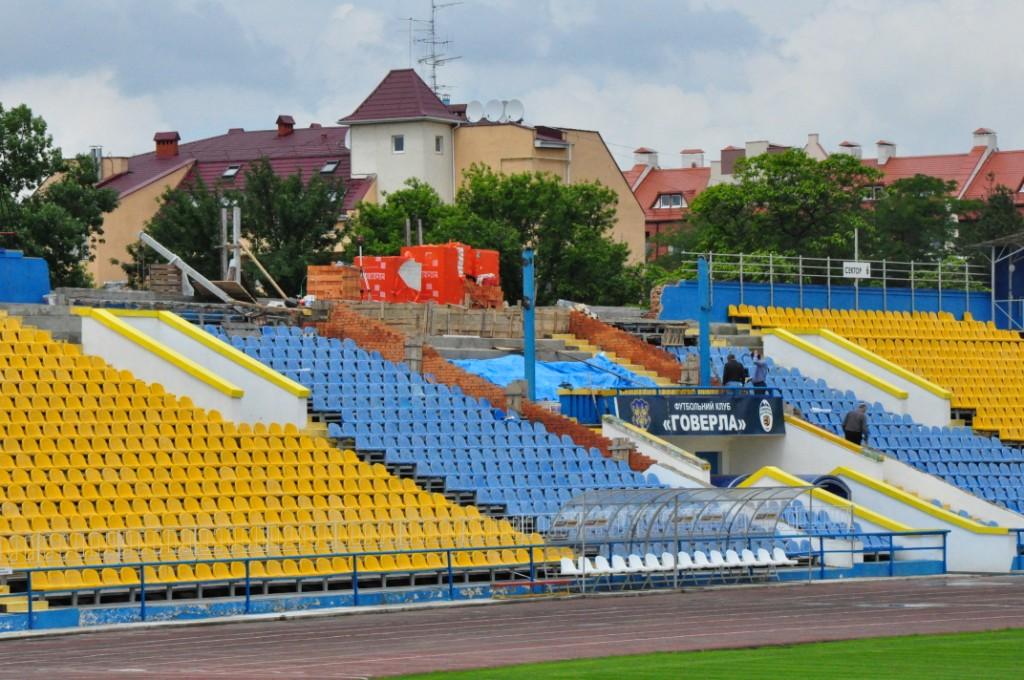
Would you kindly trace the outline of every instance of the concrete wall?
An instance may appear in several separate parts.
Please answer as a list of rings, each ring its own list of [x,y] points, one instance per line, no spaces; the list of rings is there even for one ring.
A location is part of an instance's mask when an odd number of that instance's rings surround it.
[[[164,321],[164,316],[123,316],[114,312],[121,320],[196,363],[241,388],[244,392],[238,405],[238,420],[242,422],[291,423],[301,428],[307,425],[307,389],[246,356],[227,344],[188,323],[189,334]],[[294,388],[301,388],[302,395],[283,387],[282,382],[291,383]],[[254,363],[265,371],[254,370]]]
[[[799,369],[803,375],[812,378],[825,380],[829,386],[842,391],[851,390],[861,399],[869,403],[879,402],[890,412],[915,416],[920,416],[930,420],[934,420],[934,414],[930,414],[918,408],[915,413],[905,391],[894,394],[866,378],[865,374],[887,383],[883,377],[878,375],[872,369],[861,372],[851,370],[837,361],[821,357],[787,341],[784,337],[766,333],[763,337],[764,353],[782,366]],[[936,424],[948,425],[948,407],[945,421]],[[823,350],[830,353],[828,348]]]
[[[351,172],[353,176],[375,175],[378,192],[389,193],[402,189],[407,179],[418,178],[430,184],[445,202],[452,202],[454,194],[453,153],[453,133],[451,124],[428,121],[362,124],[350,126]],[[404,152],[395,154],[392,149],[392,139],[393,135],[404,135]],[[443,138],[443,150],[439,153],[435,151],[435,135]]]
[[[620,438],[627,439],[641,453],[655,460],[657,465],[647,471],[654,473],[661,482],[677,488],[694,488],[710,486],[710,465],[689,452],[631,425],[613,416],[607,415],[602,418],[602,435],[613,440]]]
[[[916,422],[926,425],[944,427],[949,425],[950,415],[950,396],[948,392],[938,386],[928,389],[920,384],[923,379],[913,380],[903,371],[888,369],[884,359],[865,350],[861,352],[854,351],[840,343],[834,341],[826,334],[797,334],[800,339],[819,348],[859,369],[874,375],[907,392],[906,411]],[[942,391],[946,396],[936,393],[936,389]]]
[[[106,215],[103,222],[104,242],[96,245],[94,249],[95,258],[87,267],[97,285],[113,281],[124,281],[127,277],[120,265],[111,263],[112,258],[123,262],[128,260],[127,246],[138,240],[138,233],[144,229],[147,223],[160,207],[159,199],[167,189],[177,187],[191,168],[191,164],[187,164],[177,170],[131,193],[121,196],[118,208]]]
[[[150,383],[160,383],[168,392],[178,396],[188,396],[197,407],[219,412],[224,419],[244,422],[241,404],[241,390],[234,386],[234,394],[209,384],[182,368],[156,355],[147,347],[118,332],[90,317],[82,317],[82,346],[85,353],[99,356],[116,368],[129,371],[138,378]]]

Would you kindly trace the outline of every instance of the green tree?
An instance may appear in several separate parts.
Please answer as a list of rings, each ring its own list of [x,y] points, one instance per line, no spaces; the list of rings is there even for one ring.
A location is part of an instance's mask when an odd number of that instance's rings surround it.
[[[246,185],[238,198],[242,208],[242,228],[250,249],[288,295],[297,295],[303,287],[307,265],[328,263],[336,256],[335,249],[341,238],[337,223],[342,212],[344,189],[340,180],[326,180],[316,173],[307,182],[300,173],[284,177],[276,175],[268,160],[264,157],[250,166],[245,175]],[[250,276],[259,277],[253,268],[249,268]]]
[[[542,173],[499,174],[484,166],[475,165],[464,173],[463,184],[456,196],[455,207],[430,233],[432,241],[456,240],[478,248],[496,249],[500,253],[502,283],[507,299],[518,300],[522,286],[521,250],[531,244],[535,251],[537,298],[539,304],[552,304],[559,299],[585,300],[594,304],[620,304],[639,301],[638,276],[626,266],[629,247],[612,239],[611,232],[615,222],[617,197],[613,191],[597,183],[565,184],[552,174]]]
[[[1024,232],[1024,219],[1014,202],[1015,195],[1013,191],[1004,185],[994,183],[994,178],[990,173],[987,196],[974,212],[962,217],[958,228],[959,236],[958,241],[962,250],[967,250],[979,243]]]
[[[117,207],[117,195],[112,190],[96,188],[97,169],[91,157],[82,155],[65,162],[47,131],[46,122],[23,104],[7,111],[0,104],[0,229],[14,232],[9,245],[22,249],[27,256],[41,257],[47,261],[53,286],[91,286],[91,279],[84,264],[94,258],[93,247],[102,237],[103,214]],[[53,181],[43,187],[44,181],[52,177]]]
[[[916,173],[913,177],[899,179],[886,186],[883,194],[874,204],[874,209],[870,216],[873,229],[861,240],[863,252],[872,258],[905,262],[941,260],[950,250],[955,235],[956,223],[952,215],[962,212],[968,205],[950,195],[956,188],[956,182]]]
[[[221,277],[221,209],[225,196],[218,186],[210,187],[198,176],[195,182],[187,186],[168,189],[160,198],[160,208],[144,227],[146,232],[208,278],[215,280]],[[120,263],[127,275],[131,286],[139,287],[147,276],[146,265],[164,260],[151,249],[139,242],[135,242],[126,248],[132,260]]]
[[[405,242],[406,219],[410,220],[410,232],[413,243],[417,240],[418,220],[422,221],[424,234],[433,234],[439,223],[451,214],[452,207],[443,203],[436,191],[427,183],[415,178],[407,179],[405,188],[385,194],[380,204],[362,203],[346,229],[343,256],[350,260],[359,254],[360,245],[365,253],[377,256],[398,255]]]
[[[778,153],[767,153],[738,161],[734,172],[735,184],[722,184],[711,187],[699,195],[692,204],[690,220],[697,233],[695,241],[700,250],[730,253],[761,251],[812,257],[849,256],[855,229],[865,230],[868,226],[862,202],[863,190],[877,181],[881,173],[848,154],[834,154],[819,162],[797,148]]]

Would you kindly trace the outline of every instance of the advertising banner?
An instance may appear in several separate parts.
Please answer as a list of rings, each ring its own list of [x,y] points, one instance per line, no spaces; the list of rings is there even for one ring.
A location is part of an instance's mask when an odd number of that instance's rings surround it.
[[[785,433],[782,398],[761,395],[746,395],[676,396],[644,395],[625,395],[616,397],[616,408],[618,417],[657,436],[780,435]]]

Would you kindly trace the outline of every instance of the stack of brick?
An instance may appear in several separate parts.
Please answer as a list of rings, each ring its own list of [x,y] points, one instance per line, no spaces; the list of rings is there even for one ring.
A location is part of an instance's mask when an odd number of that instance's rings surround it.
[[[611,352],[651,371],[675,383],[679,383],[681,379],[681,366],[674,356],[663,350],[655,347],[626,332],[574,310],[570,315],[569,331],[574,335],[587,341],[605,351]]]
[[[335,304],[328,321],[317,324],[318,332],[327,337],[350,338],[365,349],[378,351],[385,359],[395,362],[404,362],[405,335],[382,322],[364,316],[343,304]],[[435,382],[460,387],[464,393],[475,398],[486,399],[496,408],[507,409],[504,389],[447,361],[431,346],[424,344],[422,351],[422,373],[433,375]],[[522,416],[533,422],[539,422],[550,432],[559,436],[567,435],[579,446],[599,449],[606,458],[610,456],[611,441],[592,430],[571,419],[550,411],[528,400],[523,400]],[[637,452],[630,452],[629,457],[630,468],[636,471],[644,471],[655,461]]]
[[[307,293],[314,296],[319,300],[359,300],[361,296],[360,289],[360,272],[357,268],[341,265],[308,265],[307,270]]]

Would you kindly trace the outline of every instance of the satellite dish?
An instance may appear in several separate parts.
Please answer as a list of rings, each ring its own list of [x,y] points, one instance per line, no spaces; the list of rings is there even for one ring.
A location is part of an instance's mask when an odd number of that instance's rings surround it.
[[[351,137],[350,139],[351,132],[351,128],[346,128],[343,144],[345,148],[351,150]]]
[[[468,122],[473,123],[479,122],[484,117],[484,108],[480,101],[474,100],[468,103],[466,110],[466,117]]]
[[[525,112],[522,102],[517,99],[513,99],[508,101],[505,107],[505,112],[507,119],[513,122],[518,122],[523,119]]]
[[[493,122],[499,122],[502,118],[504,110],[504,106],[500,100],[489,100],[485,106],[484,115],[487,120]]]

